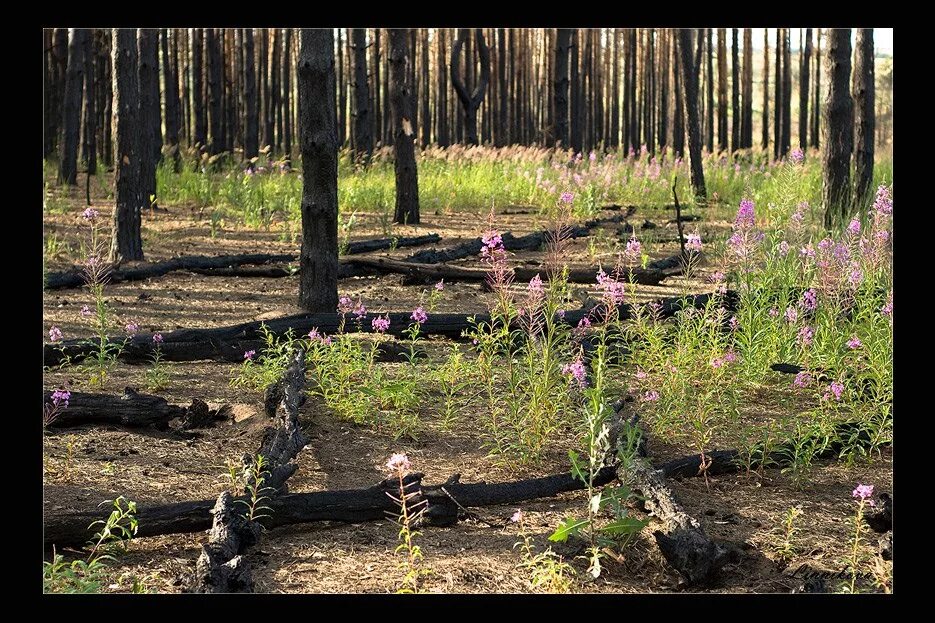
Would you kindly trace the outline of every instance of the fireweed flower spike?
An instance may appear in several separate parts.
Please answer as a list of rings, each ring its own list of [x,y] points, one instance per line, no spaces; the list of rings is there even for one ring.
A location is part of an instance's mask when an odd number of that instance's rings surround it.
[[[256,353],[256,351],[254,350],[249,350],[244,353],[244,359],[247,360],[252,360]]]
[[[90,207],[89,207],[82,213],[82,217],[86,220],[90,222],[94,222],[99,215],[99,212]]]
[[[444,281],[444,279],[443,279],[436,283],[434,287],[436,291],[443,291],[445,286]]]
[[[854,336],[849,340],[847,342],[847,346],[852,350],[860,348],[862,344],[861,340],[856,336]]]
[[[866,485],[858,484],[852,493],[852,497],[862,500],[868,500],[872,498],[874,486],[872,485]],[[873,506],[872,500],[870,500],[870,505]]]
[[[63,335],[60,329],[56,326],[52,326],[49,330],[48,334],[51,342],[57,342],[63,340]]]
[[[390,325],[390,321],[387,313],[386,317],[376,317],[373,319],[371,324],[374,331],[378,333],[385,333],[388,329]]]
[[[560,201],[565,204],[572,204],[574,197],[573,193],[567,191],[562,193],[560,197]]]
[[[517,509],[513,514],[510,519],[511,522],[516,523],[520,523],[523,519],[523,514],[521,510],[522,509]]]
[[[428,316],[421,305],[413,311],[411,315],[411,319],[415,322],[419,324],[424,324],[427,320]]]
[[[125,329],[127,334],[131,336],[139,332],[140,326],[135,322],[131,322],[126,325]]]
[[[562,373],[573,378],[578,384],[582,388],[587,385],[586,376],[586,368],[580,357],[577,360],[569,364],[565,364],[562,369]]]
[[[56,407],[68,408],[71,395],[69,391],[65,390],[56,390],[51,397],[53,404]]]
[[[685,246],[686,250],[700,253],[702,249],[702,243],[700,235],[696,232],[687,234]]]
[[[154,333],[152,337],[153,342],[157,344],[161,344],[163,341],[163,337],[161,333]]]
[[[403,472],[408,471],[411,467],[410,461],[405,453],[394,453],[387,462],[386,465],[387,469],[398,472]]]

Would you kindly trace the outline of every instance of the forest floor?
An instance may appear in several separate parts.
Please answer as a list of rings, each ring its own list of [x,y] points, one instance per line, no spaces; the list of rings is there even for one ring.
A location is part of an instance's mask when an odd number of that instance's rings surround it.
[[[186,442],[158,432],[92,426],[49,432],[43,436],[45,514],[75,506],[83,508],[122,495],[142,505],[215,498],[223,489],[224,464],[258,448],[262,435],[262,394],[229,386],[239,366],[221,362],[170,362],[168,387],[156,393],[179,405],[198,397],[213,406],[233,404],[237,421],[223,423]],[[872,462],[850,467],[831,461],[817,461],[804,485],[777,471],[711,477],[709,489],[702,478],[674,480],[671,487],[711,537],[741,544],[743,555],[724,569],[715,584],[690,590],[717,592],[789,592],[803,581],[792,572],[800,567],[836,572],[843,568],[853,524],[852,490],[856,483],[872,482],[878,491],[892,491],[892,450]],[[556,442],[534,466],[518,466],[487,455],[471,412],[460,413],[451,431],[442,431],[431,408],[422,417],[424,428],[416,441],[341,420],[314,396],[301,408],[301,419],[311,441],[298,458],[299,470],[289,481],[290,492],[365,488],[385,478],[384,462],[393,452],[405,452],[430,485],[460,472],[462,482],[494,482],[568,471],[568,451],[578,445],[570,433]],[[271,529],[249,554],[258,593],[394,592],[400,583],[397,525],[389,520],[361,524],[319,523]],[[136,320],[143,332],[214,327],[297,314],[298,278],[228,278],[173,272],[160,278],[109,285],[105,293],[121,324]],[[426,527],[418,540],[431,573],[424,583],[428,592],[530,592],[528,573],[519,568],[518,525],[494,528],[469,520],[447,528]],[[193,207],[172,206],[143,217],[143,247],[148,262],[187,254],[295,253],[298,247],[277,233],[227,226],[211,236],[211,228]],[[139,538],[109,566],[107,592],[128,592],[137,578],[152,592],[179,592],[183,576],[193,570],[205,533]],[[678,590],[678,575],[667,567],[653,540],[651,523],[619,561],[608,560],[598,581],[586,582],[585,561],[572,562],[579,573],[574,592],[645,592]],[[415,309],[430,286],[402,286],[399,274],[341,280],[339,293],[362,298],[371,313]],[[60,252],[46,254],[46,270],[61,270],[76,262],[88,226],[82,221],[83,193],[77,193],[65,209],[44,215],[45,236],[57,236]],[[59,326],[67,339],[93,335],[80,310],[94,301],[84,288],[45,292],[42,327]],[[562,519],[585,508],[587,493],[580,491],[522,504],[526,525],[539,551]],[[487,213],[426,213],[420,226],[394,227],[392,235],[441,234],[441,248],[478,236],[486,227]],[[568,263],[613,266],[613,243],[627,240],[616,225],[607,225],[571,243],[565,258]],[[447,283],[436,312],[484,312],[493,296],[476,283]],[[692,280],[673,276],[658,286],[638,286],[639,300],[711,290],[704,265]],[[780,417],[797,409],[788,392],[766,388],[743,411],[750,418]],[[785,512],[796,505],[804,512],[792,561],[781,562],[773,546]],[[119,394],[127,385],[144,392],[146,367],[120,363],[98,391]],[[74,367],[45,372],[44,387],[89,391],[87,374]],[[496,215],[495,228],[520,235],[549,225],[534,214]],[[654,463],[693,452],[683,441],[650,437],[649,450]],[[703,239],[727,238],[731,217],[710,212],[699,225]],[[375,216],[359,215],[351,240],[383,237]],[[675,236],[672,212],[641,208],[630,221],[650,219]],[[475,509],[493,523],[504,523],[516,509],[511,506]],[[675,254],[678,243],[647,244],[643,244],[653,259]],[[512,257],[515,264],[543,262],[543,252],[523,252]],[[431,358],[444,352],[445,340],[434,338],[424,346]],[[371,255],[402,258],[421,248],[408,248]],[[99,196],[93,206],[106,217],[113,203]],[[583,301],[589,287],[572,284],[572,290]],[[477,257],[454,263],[480,267]],[[777,387],[790,384],[777,374]]]

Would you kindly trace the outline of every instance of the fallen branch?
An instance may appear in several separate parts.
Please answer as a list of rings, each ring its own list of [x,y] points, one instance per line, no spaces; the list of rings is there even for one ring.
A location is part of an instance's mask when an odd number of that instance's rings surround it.
[[[133,428],[154,428],[158,430],[168,430],[170,420],[177,418],[191,421],[187,428],[194,428],[225,416],[217,414],[224,412],[223,408],[212,412],[202,400],[193,399],[191,406],[187,407],[170,404],[162,397],[139,393],[127,386],[122,396],[77,392],[70,392],[69,404],[67,408],[61,409],[46,428],[53,429],[60,429],[92,424],[105,424]],[[47,403],[51,402],[52,392],[43,391],[43,400]]]
[[[262,350],[261,324],[273,334],[282,337],[290,328],[300,337],[316,327],[321,333],[335,334],[343,322],[339,313],[318,313],[293,315],[271,320],[249,322],[231,326],[208,329],[181,329],[163,334],[163,341],[160,346],[163,359],[169,361],[217,360],[226,361],[242,361],[245,350]],[[420,336],[439,335],[454,339],[461,339],[463,332],[473,327],[472,319],[476,322],[490,322],[490,315],[485,313],[467,314],[430,314],[420,328]],[[52,367],[79,361],[99,350],[98,341],[93,339],[67,341],[44,344],[44,365]],[[661,299],[657,301],[660,318],[668,318],[685,307],[703,308],[713,296],[719,296],[729,310],[736,304],[736,294],[729,292],[724,296],[708,293]],[[137,334],[131,338],[121,337],[108,338],[111,343],[125,342],[119,356],[122,361],[133,362],[151,361],[154,350],[151,334]],[[389,312],[391,324],[387,333],[399,337],[412,324],[411,312]],[[592,311],[589,307],[569,311],[555,320],[574,326]],[[632,318],[635,311],[630,304],[621,304],[618,308],[619,317],[624,320]],[[348,331],[372,332],[371,324],[366,320],[357,328],[348,320]]]
[[[218,275],[225,275],[225,269],[229,270],[240,266],[298,262],[298,254],[239,254],[216,256],[182,256],[152,263],[140,263],[132,267],[117,268],[109,272],[109,283],[142,280],[162,276],[170,272],[185,270],[201,274]],[[351,242],[345,252],[346,256],[386,249],[417,246],[441,241],[438,233],[415,237],[389,238]],[[65,271],[49,273],[46,278],[45,290],[82,287],[86,282],[84,270],[81,266],[75,266]]]

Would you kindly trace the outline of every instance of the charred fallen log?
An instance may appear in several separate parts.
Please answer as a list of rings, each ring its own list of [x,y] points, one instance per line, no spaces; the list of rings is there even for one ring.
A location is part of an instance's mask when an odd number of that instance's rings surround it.
[[[110,271],[108,280],[112,283],[142,280],[161,276],[170,272],[185,270],[201,274],[220,276],[238,276],[235,269],[244,266],[295,262],[299,259],[296,254],[241,254],[237,255],[207,256],[182,256],[152,263],[142,263],[132,267],[116,268]],[[389,238],[351,242],[344,253],[350,255],[394,248],[417,246],[439,242],[441,239],[438,233],[415,237]],[[45,288],[49,290],[81,287],[86,283],[83,267],[75,266],[65,271],[48,273]],[[274,276],[284,276],[277,273],[283,271],[289,274],[286,268],[276,268]]]
[[[210,410],[202,400],[194,399],[191,406],[187,407],[170,404],[166,399],[158,396],[139,393],[127,386],[122,396],[77,392],[70,392],[68,407],[60,410],[46,427],[50,429],[60,429],[92,424],[103,424],[134,428],[154,428],[160,430],[168,430],[170,420],[179,418],[192,420],[187,428],[203,427],[210,424],[221,410]],[[52,392],[44,391],[44,403],[51,402]]]

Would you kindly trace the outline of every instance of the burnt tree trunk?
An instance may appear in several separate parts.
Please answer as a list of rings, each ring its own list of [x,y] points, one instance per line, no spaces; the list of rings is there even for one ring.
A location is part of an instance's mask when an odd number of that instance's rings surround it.
[[[110,256],[111,261],[142,260],[140,174],[140,145],[138,59],[136,29],[116,29],[113,36],[112,61],[114,79],[113,98],[115,157],[115,206],[113,214],[113,235]]]
[[[194,130],[193,141],[200,151],[207,149],[207,112],[205,92],[204,67],[204,29],[194,28],[192,32],[192,96],[194,120]]]
[[[580,47],[580,29],[572,29],[570,68],[570,119],[569,146],[577,153],[581,153],[583,148],[582,133],[582,120],[583,116],[582,103],[582,79],[580,69],[579,51]]]
[[[726,29],[717,29],[718,45],[717,43],[718,81],[718,95],[717,99],[718,113],[718,150],[722,152],[728,150],[728,110],[727,77],[728,73],[727,62],[726,37]]]
[[[681,88],[682,80],[681,63],[679,55],[679,47],[677,39],[673,37],[672,45],[673,85],[675,100],[673,124],[673,148],[676,158],[684,158],[685,132],[685,124],[684,101]],[[707,128],[709,152],[713,150],[713,98],[713,83],[711,79],[711,55],[710,50],[711,40],[709,31],[708,45],[709,49],[709,75],[707,87],[709,96],[708,101],[709,106],[707,110],[708,118],[708,124]]]
[[[389,29],[390,97],[393,119],[395,166],[395,183],[396,193],[394,222],[402,224],[416,224],[420,222],[417,172],[414,149],[415,132],[412,123],[412,114],[410,110],[412,99],[408,82],[409,74],[407,69],[408,57],[408,29]],[[456,66],[453,59],[452,67]]]
[[[161,138],[157,140],[157,134],[161,136],[158,59],[158,29],[139,29],[138,34],[140,108],[139,114],[140,134],[139,142],[140,190],[141,207],[145,208],[150,206],[156,193],[156,172],[157,152],[160,148]]]
[[[95,78],[97,73],[96,66],[97,59],[96,50],[98,37],[96,31],[89,31],[85,41],[84,52],[85,66],[84,83],[85,89],[84,128],[82,148],[83,158],[88,175],[95,175],[97,171],[97,89],[98,85]]]
[[[270,102],[270,128],[269,143],[271,147],[270,154],[281,153],[282,147],[282,132],[281,81],[280,75],[281,67],[280,58],[281,54],[282,36],[280,29],[273,28],[271,32],[271,37],[268,62],[269,66],[269,86],[271,95]]]
[[[490,62],[489,49],[485,42],[482,29],[475,29],[474,36],[480,63],[481,74],[472,92],[468,92],[468,87],[466,83],[470,83],[474,62],[473,56],[469,51],[465,52],[465,66],[472,70],[466,73],[466,81],[461,81],[459,63],[462,49],[469,38],[469,29],[459,29],[459,34],[453,45],[451,60],[451,80],[463,109],[465,139],[468,144],[475,145],[479,144],[477,132],[477,111],[483,100],[487,85],[490,78]]]
[[[302,216],[303,237],[300,258],[301,272],[299,298],[300,307],[312,312],[330,312],[337,308],[338,247],[337,232],[338,207],[337,202],[337,165],[338,151],[335,102],[334,45],[332,29],[302,29],[298,69],[300,126],[303,177]]]
[[[498,113],[498,130],[496,134],[496,145],[502,147],[511,144],[510,127],[508,113],[508,94],[507,67],[508,61],[506,49],[506,33],[505,29],[501,28],[497,30],[497,42],[498,46],[497,63],[498,87],[499,106]]]
[[[282,53],[282,75],[283,141],[282,141],[286,162],[291,164],[292,148],[291,79],[291,63],[292,37],[293,29],[287,27],[284,31],[284,41]],[[332,67],[332,80],[336,85],[333,65]],[[337,133],[337,118],[335,117],[334,125]],[[334,53],[332,53],[332,66],[334,63]],[[336,94],[331,97],[336,98]]]
[[[553,80],[555,113],[554,111],[555,125],[554,138],[563,150],[569,146],[568,109],[569,71],[569,48],[571,44],[572,29],[558,28],[556,38],[554,72]]]
[[[85,42],[88,36],[88,29],[69,29],[68,59],[65,82],[63,107],[63,121],[64,131],[59,166],[59,183],[77,185],[77,167],[82,105],[82,90],[84,82],[85,68],[84,56],[86,47]]]
[[[753,62],[752,29],[744,28],[743,44],[744,48],[743,57],[742,102],[741,147],[748,148],[753,148],[753,133],[752,129],[753,109]]]
[[[740,140],[741,115],[740,110],[740,77],[739,46],[739,33],[737,28],[731,28],[731,65],[732,69],[731,84],[731,152],[735,152],[741,147]]]
[[[46,119],[46,130],[45,153],[46,157],[51,156],[60,146],[59,134],[62,127],[63,109],[63,101],[66,88],[69,39],[68,29],[58,28],[51,31],[51,39],[49,52],[50,82],[49,113]]]
[[[810,134],[810,145],[817,150],[820,146],[820,130],[821,108],[821,76],[822,72],[821,59],[821,46],[822,34],[821,29],[818,29],[816,35],[817,44],[816,47],[814,83],[815,83],[812,110],[812,118]]]
[[[773,157],[777,160],[780,158],[782,141],[781,134],[782,126],[783,88],[782,72],[783,58],[782,51],[783,29],[777,27],[776,32],[776,42],[774,58],[775,69],[774,76],[774,95],[773,106],[774,110],[773,119]]]
[[[853,129],[854,119],[853,102],[850,91],[851,67],[851,29],[828,29],[827,34],[827,57],[826,65],[828,89],[823,109],[823,119],[824,133],[822,151],[823,182],[822,187],[822,198],[825,212],[824,223],[828,229],[843,222],[850,208],[850,160],[853,149]]]
[[[447,29],[441,27],[435,31],[437,36],[436,47],[436,73],[438,81],[438,88],[436,108],[436,142],[441,147],[446,147],[450,144],[448,106],[448,67],[446,59],[447,41]]]
[[[343,29],[338,28],[337,33],[336,49],[337,55],[337,75],[338,105],[337,112],[338,138],[339,146],[344,146],[347,138],[347,113],[348,99],[347,94],[348,74],[350,70],[349,65],[350,61],[346,54],[348,39],[350,35],[349,30],[345,33]]]
[[[869,200],[873,175],[875,127],[875,85],[873,29],[858,29],[856,37],[856,50],[853,77],[854,127],[854,190],[853,199],[854,203],[852,211],[861,213]]]
[[[714,153],[715,102],[714,97],[714,66],[713,62],[714,56],[714,43],[713,30],[709,27],[706,31],[707,41],[706,48],[707,52],[706,77],[706,122],[705,126],[706,136],[707,153]],[[675,51],[675,59],[678,57],[677,51]],[[677,100],[681,99],[676,95]]]
[[[249,161],[259,156],[259,125],[257,87],[255,64],[255,44],[253,28],[246,28],[244,32],[244,89],[245,109],[244,158]]]
[[[223,112],[222,102],[223,98],[222,81],[221,46],[220,39],[215,29],[205,29],[205,41],[207,53],[208,74],[208,93],[210,128],[210,136],[208,146],[208,153],[213,156],[224,151],[223,125]]]
[[[762,124],[761,146],[764,151],[768,150],[769,144],[769,67],[769,52],[768,29],[764,27],[763,32],[763,104]]]
[[[163,72],[165,84],[165,141],[174,164],[175,172],[179,172],[181,161],[179,146],[179,137],[181,122],[177,67],[174,62],[174,57],[171,53],[169,31],[168,29],[162,29],[161,34]]]
[[[269,46],[270,33],[268,28],[262,28],[260,32],[260,47],[258,53],[259,77],[262,111],[260,118],[262,122],[262,139],[261,146],[265,148],[271,148],[274,140],[274,114],[272,108],[272,92],[270,86],[269,59],[270,51]]]
[[[382,84],[380,78],[381,50],[381,29],[375,28],[373,31],[372,48],[370,57],[372,65],[371,75],[373,81],[374,115],[374,136],[377,143],[381,144],[384,139],[383,124],[383,111],[381,105],[381,90]]]
[[[420,31],[421,63],[420,68],[421,94],[421,105],[422,139],[421,144],[423,148],[427,147],[431,144],[432,122],[430,107],[430,87],[429,76],[430,54],[428,29],[423,27]]]
[[[811,62],[812,46],[812,29],[808,28],[805,33],[804,47],[801,51],[801,56],[799,82],[799,147],[804,150],[808,147],[808,132],[809,124],[808,107],[810,94],[809,89]]]
[[[694,64],[692,40],[692,29],[679,29],[679,46],[681,58],[681,66],[684,85],[684,95],[689,143],[689,151],[691,170],[691,183],[696,201],[701,202],[706,202],[706,193],[702,161],[702,139],[700,131],[698,108],[698,72]]]
[[[792,84],[791,77],[791,69],[790,30],[786,28],[782,30],[784,34],[783,41],[783,85],[782,90],[783,94],[782,115],[782,143],[780,156],[785,157],[789,152],[791,144],[791,88]]]
[[[373,152],[373,132],[374,122],[372,112],[370,107],[371,103],[367,72],[367,52],[366,29],[359,28],[351,30],[352,42],[352,47],[354,54],[354,147],[356,151],[356,160],[368,163]]]

